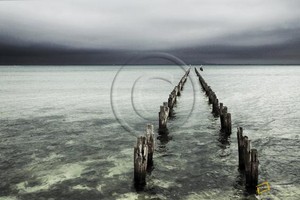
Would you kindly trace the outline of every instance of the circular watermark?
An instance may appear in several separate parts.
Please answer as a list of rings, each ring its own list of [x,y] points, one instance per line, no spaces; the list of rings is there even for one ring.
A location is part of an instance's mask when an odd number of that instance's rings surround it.
[[[161,105],[168,100],[169,95],[174,88],[178,83],[189,67],[179,58],[167,53],[150,53],[145,55],[132,58],[126,63],[119,68],[112,82],[110,94],[110,102],[113,114],[120,125],[128,132],[135,136],[141,135],[141,130],[144,130],[147,123],[152,123],[156,128],[158,125],[158,113]],[[184,113],[180,115],[180,120],[173,119],[174,123],[172,123],[174,129],[175,128],[184,125],[188,120],[195,106],[195,91],[193,83],[189,75],[185,87],[189,87],[189,94],[183,92],[182,96],[189,95],[189,105],[185,106]],[[163,59],[173,64],[170,66],[150,65],[133,65],[149,59]],[[176,114],[176,106],[174,110]],[[142,123],[144,126],[140,127]],[[181,101],[176,103],[182,103]]]

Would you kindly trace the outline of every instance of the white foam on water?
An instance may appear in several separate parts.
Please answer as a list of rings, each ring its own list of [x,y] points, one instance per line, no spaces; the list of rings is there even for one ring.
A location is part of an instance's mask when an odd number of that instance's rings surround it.
[[[300,187],[298,187],[294,185],[289,184],[283,185],[270,184],[270,191],[266,192],[265,192],[258,196],[264,197],[261,199],[266,199],[268,198],[276,200],[282,199],[286,199],[299,200],[300,198]],[[274,190],[277,190],[275,194]]]
[[[102,187],[104,186],[105,188],[106,184],[99,184],[96,188],[99,192],[103,193]]]
[[[182,185],[177,183],[163,180],[159,179],[152,179],[153,183],[153,185],[155,185],[162,188],[178,187],[182,187]]]
[[[131,158],[132,158],[132,149],[123,149],[118,156],[119,157],[114,156],[108,157],[107,161],[112,162],[113,162],[114,166],[109,169],[109,173],[105,175],[104,174],[104,178],[110,178],[116,175],[124,174],[129,172],[132,171],[133,171],[133,162]],[[119,158],[120,154],[123,155],[123,159],[121,159]]]
[[[78,185],[71,187],[76,190],[92,190],[94,189],[85,185]]]
[[[75,141],[74,140],[70,140],[66,142],[65,145],[71,145],[75,144]]]
[[[19,193],[30,193],[42,190],[46,190],[50,188],[51,186],[63,181],[73,179],[80,177],[81,173],[85,169],[85,165],[76,163],[74,164],[68,164],[58,167],[58,168],[40,172],[40,173],[36,174],[36,177],[38,177],[42,184],[37,186],[29,187],[27,187],[28,183],[27,181],[19,183],[16,186],[19,191]]]
[[[222,199],[226,200],[231,199],[237,199],[238,197],[239,196],[233,197],[231,193],[227,193],[230,191],[220,190],[222,191],[215,189],[211,189],[213,190],[209,190],[198,192],[192,192],[185,198],[183,199],[190,200],[208,199]]]
[[[0,197],[0,200],[17,200],[17,197],[12,196],[9,196],[5,197]]]
[[[121,194],[120,196],[116,197],[116,200],[137,200],[138,198],[138,194],[133,192],[131,192],[129,193]]]

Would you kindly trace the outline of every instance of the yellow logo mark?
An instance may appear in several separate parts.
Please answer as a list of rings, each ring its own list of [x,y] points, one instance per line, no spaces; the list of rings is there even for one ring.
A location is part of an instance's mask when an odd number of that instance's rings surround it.
[[[256,186],[257,190],[257,194],[259,194],[259,195],[265,192],[270,191],[270,186],[268,182],[266,181]]]

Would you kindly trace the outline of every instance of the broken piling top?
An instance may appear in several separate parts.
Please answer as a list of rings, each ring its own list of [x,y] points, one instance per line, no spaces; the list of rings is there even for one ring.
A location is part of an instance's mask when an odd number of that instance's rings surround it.
[[[148,144],[148,150],[150,154],[150,152],[153,153],[154,149],[154,129],[152,124],[147,124],[146,129],[146,134],[145,132],[147,142]]]
[[[160,130],[164,130],[167,129],[167,122],[170,112],[171,109],[168,107],[169,103],[165,102],[164,101],[163,106],[160,106],[160,112],[158,113],[159,119],[159,128]]]
[[[226,127],[226,132],[229,136],[231,134],[232,130],[231,114],[232,113],[227,113],[226,120],[226,124],[227,122]]]
[[[147,140],[145,136],[141,136],[137,138],[137,142],[135,147],[134,148],[134,176],[135,184],[140,187],[146,185],[146,174],[148,159],[148,147]]]
[[[166,107],[168,107],[168,102],[163,102],[163,106]]]
[[[147,124],[146,128],[146,132],[145,134],[147,142],[148,148],[148,156],[147,169],[148,169],[152,168],[153,164],[153,155],[155,147],[154,133],[154,129],[152,124]]]
[[[147,140],[145,136],[141,136],[137,138],[136,149],[137,147],[137,151],[139,154],[137,155],[144,157],[142,158],[146,159],[148,152]]]

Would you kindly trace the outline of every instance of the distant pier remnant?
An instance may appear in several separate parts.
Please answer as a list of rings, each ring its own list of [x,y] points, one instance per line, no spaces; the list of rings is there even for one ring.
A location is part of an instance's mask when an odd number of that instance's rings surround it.
[[[208,98],[209,105],[210,104],[212,104],[212,112],[215,117],[221,116],[220,117],[221,127],[221,131],[228,135],[230,135],[232,132],[232,128],[231,115],[232,114],[227,112],[227,106],[223,107],[223,103],[220,103],[220,105],[219,105],[219,101],[216,94],[206,82],[196,68],[195,67],[195,72],[199,79],[200,84],[205,93]]]
[[[149,124],[148,124],[146,128],[146,131],[145,136],[141,136],[137,138],[137,142],[135,147],[134,145],[134,177],[135,185],[137,188],[141,188],[145,186],[146,184],[146,178],[147,170],[151,169],[153,165],[153,155],[155,146],[154,145],[154,138],[153,125]]]
[[[241,127],[237,128],[238,151],[239,159],[239,169],[245,173],[246,179],[246,186],[253,189],[257,186],[258,182],[258,167],[259,163],[257,150],[255,149],[251,149],[250,151],[250,141],[247,136],[243,136],[243,129],[244,128]]]
[[[237,130],[238,149],[239,163],[239,167],[240,171],[245,173],[246,181],[246,185],[248,188],[255,189],[258,183],[258,168],[259,162],[258,157],[258,153],[256,149],[250,149],[250,141],[247,136],[243,136],[243,128],[239,127]],[[209,104],[212,104],[212,112],[216,117],[220,116],[221,130],[222,132],[229,136],[232,132],[232,128],[231,113],[228,112],[228,108],[221,103],[219,101],[216,95],[211,88],[205,81],[201,75],[195,67],[195,72],[199,79],[200,84],[208,99]]]
[[[163,106],[160,106],[160,110],[158,115],[159,117],[159,132],[163,134],[166,133],[167,133],[167,122],[169,117],[173,116],[174,112],[173,110],[175,105],[177,101],[177,96],[180,96],[183,89],[185,83],[189,74],[190,70],[190,68],[189,68],[184,75],[180,80],[178,84],[174,88],[169,95],[168,101],[163,103]]]

